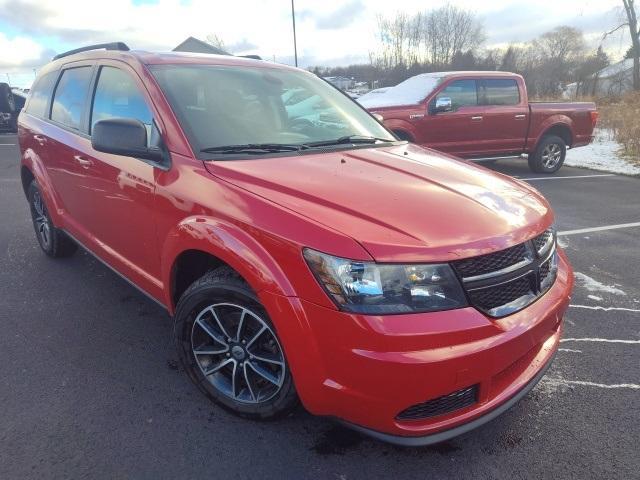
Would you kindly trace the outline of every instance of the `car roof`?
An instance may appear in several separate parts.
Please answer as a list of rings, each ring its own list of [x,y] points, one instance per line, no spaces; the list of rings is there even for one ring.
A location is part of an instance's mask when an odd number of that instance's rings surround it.
[[[46,71],[55,70],[66,64],[80,61],[103,60],[118,60],[129,64],[150,65],[190,65],[213,65],[236,66],[271,68],[296,70],[300,69],[286,65],[243,57],[236,56],[181,52],[153,52],[138,50],[123,51],[119,50],[90,50],[61,57],[52,61],[42,69],[40,73],[46,73]]]

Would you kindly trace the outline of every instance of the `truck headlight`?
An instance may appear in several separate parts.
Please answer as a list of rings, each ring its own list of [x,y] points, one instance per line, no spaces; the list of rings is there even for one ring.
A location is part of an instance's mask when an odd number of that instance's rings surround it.
[[[448,264],[382,264],[352,260],[336,257],[307,248],[302,252],[311,270],[318,281],[341,310],[370,315],[428,312],[453,309],[467,306],[466,298],[458,280]]]

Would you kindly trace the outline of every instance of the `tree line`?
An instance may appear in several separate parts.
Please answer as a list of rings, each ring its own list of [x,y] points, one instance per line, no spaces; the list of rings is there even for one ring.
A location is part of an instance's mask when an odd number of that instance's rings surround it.
[[[514,44],[504,48],[483,48],[486,40],[485,28],[481,19],[473,12],[449,4],[439,8],[414,14],[398,13],[392,16],[379,16],[377,20],[377,45],[369,54],[370,60],[368,64],[331,68],[315,67],[311,70],[322,76],[339,75],[353,77],[357,80],[371,82],[378,81],[378,86],[395,85],[416,74],[435,71],[458,70],[505,70],[524,75],[531,97],[557,97],[566,85],[574,82],[578,84],[578,93],[590,95],[588,78],[609,64],[610,60],[602,48],[590,50],[581,30],[568,26],[559,26],[526,43]]]

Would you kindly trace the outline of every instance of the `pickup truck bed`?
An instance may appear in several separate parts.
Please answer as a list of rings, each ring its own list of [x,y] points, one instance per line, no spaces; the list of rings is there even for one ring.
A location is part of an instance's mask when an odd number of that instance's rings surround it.
[[[596,105],[590,102],[557,103],[539,102],[529,103],[524,79],[520,75],[503,72],[443,72],[418,75],[380,94],[359,99],[360,103],[371,112],[382,116],[384,124],[399,137],[421,145],[468,159],[490,159],[528,155],[530,168],[538,173],[553,173],[563,165],[566,149],[586,145],[591,141],[597,118]]]

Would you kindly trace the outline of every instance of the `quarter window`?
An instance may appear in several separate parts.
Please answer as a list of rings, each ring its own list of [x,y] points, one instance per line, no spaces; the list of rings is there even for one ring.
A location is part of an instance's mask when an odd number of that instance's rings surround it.
[[[55,72],[50,72],[41,76],[37,81],[30,91],[28,104],[26,110],[29,114],[40,117],[46,117],[46,109],[58,72]]]
[[[484,105],[518,105],[520,102],[520,97],[517,82],[513,79],[488,79],[483,81],[484,91]]]
[[[56,88],[54,96],[51,115],[51,119],[73,129],[80,130],[82,117],[92,72],[91,67],[78,67],[64,70]]]
[[[464,106],[478,106],[478,101],[476,84],[476,80],[456,80],[448,85],[439,93],[436,98],[447,97],[451,98],[452,106],[452,110],[455,111]]]
[[[147,127],[147,138],[151,137],[153,121],[153,116],[142,95],[132,77],[122,70],[112,67],[105,66],[101,68],[96,88],[91,117],[91,128],[98,121],[110,118],[127,118],[141,121]]]

